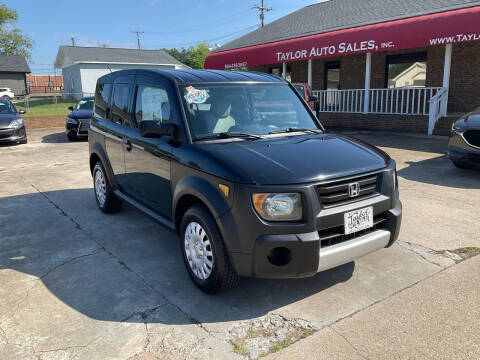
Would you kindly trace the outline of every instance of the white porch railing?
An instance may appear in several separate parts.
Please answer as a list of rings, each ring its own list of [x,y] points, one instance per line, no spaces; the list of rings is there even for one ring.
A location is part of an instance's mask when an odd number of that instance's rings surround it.
[[[415,88],[410,88],[362,89],[328,90],[313,91],[314,95],[318,98],[319,106],[319,112],[360,113],[411,115],[429,115],[429,134],[433,133],[433,128],[437,120],[441,117],[446,115],[446,110],[447,92],[445,88],[439,87],[429,87]],[[367,106],[364,105],[367,100]]]
[[[441,88],[429,101],[429,118],[428,133],[430,136],[433,132],[436,122],[442,117],[447,115],[448,92],[446,88]]]

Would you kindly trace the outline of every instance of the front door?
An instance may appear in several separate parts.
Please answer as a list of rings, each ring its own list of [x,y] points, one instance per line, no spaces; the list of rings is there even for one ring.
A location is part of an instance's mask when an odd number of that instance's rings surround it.
[[[140,202],[168,219],[172,217],[171,161],[173,154],[173,148],[167,137],[155,138],[144,138],[140,136],[137,125],[144,121],[167,122],[178,122],[179,116],[173,94],[170,85],[159,80],[143,76],[137,76],[135,88],[135,126],[127,129],[126,136],[125,168],[128,185],[126,192]]]

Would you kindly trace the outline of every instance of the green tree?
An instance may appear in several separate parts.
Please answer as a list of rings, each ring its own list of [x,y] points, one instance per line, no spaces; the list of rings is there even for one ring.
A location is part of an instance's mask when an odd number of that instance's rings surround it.
[[[191,46],[187,48],[175,49],[177,48],[169,49],[165,49],[169,54],[184,64],[194,69],[203,69],[205,60],[209,53],[210,45],[204,42],[196,46]]]
[[[31,57],[31,52],[33,45],[32,39],[24,35],[20,29],[14,27],[18,20],[18,14],[16,10],[7,8],[4,4],[0,3],[0,54],[5,55],[21,55],[30,61]]]

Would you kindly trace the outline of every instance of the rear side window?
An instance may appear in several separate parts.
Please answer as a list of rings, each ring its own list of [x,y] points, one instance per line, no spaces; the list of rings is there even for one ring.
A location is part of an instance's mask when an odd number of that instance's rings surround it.
[[[114,84],[112,97],[111,116],[111,121],[119,124],[124,125],[131,126],[131,119],[130,115],[131,111],[130,100],[130,84]]]
[[[140,85],[137,89],[136,105],[135,114],[137,123],[144,121],[155,121],[165,123],[172,121],[171,107],[167,92],[164,88]]]
[[[106,116],[106,110],[108,106],[110,100],[110,96],[112,85],[110,84],[97,84],[95,95],[95,106],[94,113],[96,117],[105,118]]]

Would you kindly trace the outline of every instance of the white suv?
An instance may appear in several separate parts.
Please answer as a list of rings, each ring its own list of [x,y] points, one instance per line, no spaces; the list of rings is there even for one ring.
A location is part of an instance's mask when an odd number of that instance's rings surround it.
[[[0,99],[5,99],[10,100],[14,98],[14,94],[10,88],[0,88]]]

